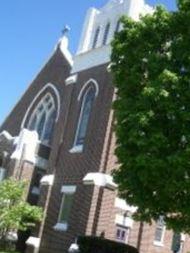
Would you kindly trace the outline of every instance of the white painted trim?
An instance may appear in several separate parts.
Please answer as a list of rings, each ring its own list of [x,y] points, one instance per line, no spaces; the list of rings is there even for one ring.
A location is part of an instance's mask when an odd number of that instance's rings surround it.
[[[16,232],[8,232],[7,237],[6,235],[6,239],[10,241],[15,242],[18,240],[18,236]]]
[[[40,121],[45,111],[46,118],[45,116],[45,122],[44,126],[45,126],[49,119],[49,118],[53,111],[54,112],[56,108],[54,99],[51,93],[49,91],[40,101],[35,108],[35,109],[32,113],[30,117],[30,119],[27,125],[27,128],[30,129],[31,123],[34,119],[34,117],[36,117],[35,128],[36,129],[37,129]],[[50,103],[54,104],[53,105],[50,109],[48,108],[49,104]],[[48,102],[48,103],[45,102],[48,97],[51,99]],[[45,127],[42,132],[42,136],[44,136]],[[41,107],[43,108],[42,111],[39,112],[39,108]],[[57,118],[57,115],[56,116]]]
[[[132,218],[128,217],[124,217],[123,215],[117,214],[116,215],[115,220],[115,224],[122,226],[126,228],[132,228],[133,226],[134,220]]]
[[[59,41],[57,47],[59,47],[62,53],[67,60],[71,67],[73,64],[73,59],[72,55],[69,50],[68,48],[69,42],[68,38],[66,36],[65,34]]]
[[[57,114],[56,121],[58,120],[60,113],[60,109],[61,105],[59,92],[55,86],[53,84],[49,83],[47,84],[38,92],[29,106],[25,114],[21,125],[21,129],[23,129],[27,118],[29,113],[30,113],[30,111],[33,106],[39,97],[47,88],[51,88],[55,94],[56,95],[58,108],[57,109]]]
[[[83,70],[89,69],[93,67],[98,66],[102,64],[106,64],[106,63],[110,62],[111,51],[111,47],[109,43],[108,45],[102,46],[98,46],[98,47],[94,49],[89,51],[85,51],[85,52],[74,56],[74,63],[71,72],[72,74],[77,73]]]
[[[55,229],[53,230],[60,231],[67,231],[68,227],[68,223],[57,223],[53,228]]]
[[[186,238],[186,235],[183,233],[181,233],[181,242],[185,242]]]
[[[31,237],[33,236],[29,237],[27,241],[26,242],[27,245],[35,246],[33,247],[38,249],[40,247],[40,243],[41,239],[37,237]]]
[[[53,185],[55,176],[53,175],[46,175],[43,177],[42,178],[40,181],[40,184],[43,185],[52,186]]]
[[[81,124],[81,122],[84,110],[84,106],[86,99],[86,95],[87,97],[88,93],[92,86],[90,84],[92,83],[95,88],[95,98],[96,98],[99,92],[99,88],[98,84],[94,79],[90,79],[85,83],[80,92],[78,97],[78,101],[80,101],[82,96],[82,104],[80,110],[80,112],[77,124],[77,128],[75,134],[74,142],[73,146],[70,150],[69,152],[72,153],[81,153],[83,150],[83,144],[77,144],[77,141],[80,128]],[[87,87],[86,92],[85,89],[86,87]],[[83,94],[83,92],[84,94],[84,97]]]
[[[163,242],[155,241],[154,240],[153,245],[159,247],[163,247],[164,246]]]
[[[109,175],[107,175],[103,173],[88,173],[83,179],[83,183],[86,185],[93,185],[106,188],[113,190],[114,190],[118,187],[117,186],[113,181],[113,177]]]
[[[2,137],[3,137],[9,141],[13,140],[15,138],[9,134],[9,132],[4,130],[4,132],[3,130],[0,134],[0,141]]]
[[[80,101],[85,89],[86,89],[87,86],[92,83],[94,85],[96,92],[95,93],[95,97],[97,97],[99,93],[99,86],[96,80],[91,78],[92,79],[90,79],[85,83],[80,91],[80,92],[78,96],[77,100]]]
[[[92,34],[92,28],[94,27],[96,18],[97,18],[97,14],[100,12],[95,8],[90,7],[92,8],[88,9],[85,20],[83,26],[81,36],[79,43],[78,50],[77,49],[77,54],[84,52],[88,50],[90,45]]]
[[[166,226],[163,226],[162,234],[161,239],[160,241],[154,240],[153,243],[155,246],[163,247],[164,245],[164,239],[166,230]],[[158,226],[156,222],[155,234],[156,232],[156,230]]]
[[[76,191],[76,186],[74,185],[64,185],[63,187],[62,185],[61,192],[61,193],[70,194],[74,194]]]
[[[111,62],[107,67],[107,72],[110,73],[111,73],[111,69],[112,65]]]
[[[22,129],[20,132],[17,142],[15,146],[15,150],[13,152],[11,156],[11,159],[15,159],[18,160],[22,159],[26,161],[28,161],[34,164],[35,164],[36,160],[36,149],[38,145],[39,141],[38,139],[38,135],[36,131],[31,131],[27,129]]]
[[[75,74],[70,76],[65,80],[65,84],[68,85],[73,84],[77,82],[78,76],[79,75]]]
[[[137,211],[137,207],[131,206],[127,204],[125,200],[122,199],[117,197],[115,200],[115,207],[125,211],[130,211],[128,212],[135,213]]]
[[[68,252],[80,252],[80,249],[78,244],[77,243],[76,241],[74,244],[73,242],[69,248]]]

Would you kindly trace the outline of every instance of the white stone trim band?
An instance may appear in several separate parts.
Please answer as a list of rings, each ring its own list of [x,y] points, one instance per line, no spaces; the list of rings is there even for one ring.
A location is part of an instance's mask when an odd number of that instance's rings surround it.
[[[86,185],[93,185],[106,188],[114,190],[118,187],[117,186],[113,181],[113,177],[109,175],[107,175],[103,173],[89,173],[84,177],[83,182]]]
[[[26,240],[26,244],[32,246],[37,249],[39,249],[40,245],[40,243],[41,239],[37,237],[31,237],[33,236],[29,237],[27,241]]]
[[[51,175],[46,175],[43,177],[42,178],[40,181],[40,184],[44,186],[47,185],[48,186],[52,186],[53,185],[55,176],[53,174]]]
[[[68,85],[73,84],[77,82],[78,76],[79,75],[75,74],[70,76],[65,80],[65,84]]]

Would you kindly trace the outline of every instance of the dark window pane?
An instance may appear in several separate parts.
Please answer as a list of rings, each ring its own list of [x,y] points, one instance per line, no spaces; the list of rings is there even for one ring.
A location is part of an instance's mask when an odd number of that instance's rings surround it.
[[[120,20],[118,20],[116,26],[115,33],[119,32],[120,26]]]
[[[31,122],[30,121],[29,130],[35,130],[37,121],[37,117],[35,114],[34,116]]]
[[[3,159],[4,158],[0,157],[0,168],[3,164]]]
[[[46,119],[46,113],[44,112],[41,117],[38,124],[37,129],[38,135],[39,133],[39,137],[41,140],[43,132]]]
[[[92,104],[94,100],[95,93],[94,89],[91,88],[87,93],[84,98],[84,100],[82,106],[81,112],[78,132],[76,141],[76,145],[82,145],[84,142],[87,130],[89,119],[92,107]]]
[[[117,239],[120,239],[121,230],[119,229],[117,229],[117,231],[116,235]]]
[[[126,233],[125,231],[122,231],[121,236],[121,240],[124,241],[125,241]]]
[[[44,133],[43,139],[48,141],[49,142],[51,141],[52,133],[53,135],[54,126],[56,118],[56,111],[54,110],[49,116],[46,123]]]
[[[110,23],[108,23],[105,28],[105,30],[103,38],[103,43],[101,44],[106,45],[107,43],[108,38],[110,27]]]
[[[162,239],[162,235],[163,229],[161,228],[156,228],[155,237],[155,241],[161,241]]]
[[[63,201],[62,205],[61,210],[59,221],[60,223],[64,223],[68,221],[69,215],[72,205],[73,198],[73,194],[65,194],[63,197]]]
[[[172,243],[172,248],[171,248],[173,252],[177,253],[180,252],[181,244],[181,235],[179,233],[175,233],[173,234]]]
[[[92,48],[95,48],[97,44],[100,32],[100,28],[99,26],[96,30],[93,42]]]

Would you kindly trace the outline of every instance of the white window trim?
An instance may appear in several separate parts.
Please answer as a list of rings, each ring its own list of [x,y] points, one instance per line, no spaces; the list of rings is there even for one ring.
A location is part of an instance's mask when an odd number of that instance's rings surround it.
[[[91,86],[89,86],[84,95],[83,98],[82,104],[80,110],[80,114],[77,124],[77,129],[75,135],[74,144],[72,150],[73,148],[78,151],[78,153],[83,151],[83,146],[85,145],[81,144],[77,144],[77,142],[79,131],[81,124],[81,122],[84,110],[84,105],[86,101],[86,97],[88,93],[89,89],[90,91]]]
[[[116,214],[115,220],[115,224],[122,227],[127,228],[128,228],[132,229],[133,228],[134,220],[132,218],[128,217],[124,217],[124,215],[118,214]]]
[[[25,114],[21,125],[21,129],[25,128],[24,127],[29,114],[33,106],[37,100],[44,91],[49,88],[52,90],[55,95],[57,99],[57,106],[58,104],[57,113],[56,121],[57,123],[60,113],[61,101],[58,89],[53,85],[53,84],[49,83],[45,85],[37,94],[29,106]]]
[[[95,97],[97,97],[99,93],[99,86],[96,80],[91,78],[92,79],[90,79],[85,83],[80,91],[79,95],[78,96],[77,100],[80,101],[83,95],[86,88],[87,86],[88,88],[89,84],[93,84],[95,88],[96,92],[95,90]]]
[[[166,226],[163,226],[162,236],[160,241],[154,240],[153,244],[156,246],[161,247],[165,246],[164,245],[164,239],[166,230]],[[157,225],[156,228],[157,230]]]
[[[129,244],[127,243],[129,243],[129,239],[131,231],[131,228],[127,227],[123,227],[119,225],[116,225],[116,234],[119,229],[121,233],[122,232],[124,231],[125,233],[125,240],[120,239],[122,238],[117,238],[117,235],[116,237],[116,241],[122,243],[120,242],[125,243]]]
[[[62,231],[67,231],[68,229],[68,223],[66,222],[60,222],[60,218],[62,209],[63,208],[64,200],[64,195],[62,197],[59,213],[58,217],[58,221],[57,222],[53,228],[55,229],[53,230]],[[61,192],[62,194],[69,194],[73,195],[76,191],[76,186],[74,185],[64,185],[63,187],[62,185]]]
[[[77,124],[77,129],[75,133],[74,143],[72,148],[68,151],[71,153],[82,153],[84,145],[82,144],[77,144],[77,140],[81,123],[83,113],[84,109],[84,104],[86,100],[86,97],[91,86],[90,84],[92,83],[95,89],[95,98],[97,97],[99,92],[99,88],[98,84],[94,79],[90,79],[85,83],[80,92],[78,97],[78,101],[80,101],[84,92],[85,91],[85,93],[83,97],[82,104],[80,109],[80,113]],[[88,85],[89,86],[86,91],[85,90],[85,89]]]
[[[161,247],[165,246],[164,245],[164,243],[163,242],[155,241],[153,242],[154,246]]]

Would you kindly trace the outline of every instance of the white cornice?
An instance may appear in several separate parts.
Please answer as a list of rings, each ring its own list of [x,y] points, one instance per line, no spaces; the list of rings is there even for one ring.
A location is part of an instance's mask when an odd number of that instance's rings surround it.
[[[100,47],[90,51],[85,52],[75,56],[74,59],[73,67],[72,68],[71,73],[76,73],[80,71],[88,69],[96,66],[110,62],[111,50],[111,46],[109,45],[105,45],[107,46]]]

